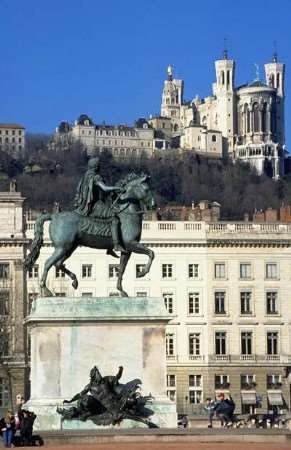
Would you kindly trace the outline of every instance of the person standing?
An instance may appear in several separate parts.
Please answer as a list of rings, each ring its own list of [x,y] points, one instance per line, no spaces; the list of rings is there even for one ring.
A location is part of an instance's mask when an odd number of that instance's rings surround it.
[[[215,412],[215,408],[216,402],[214,401],[209,397],[207,399],[206,397],[206,402],[204,408],[205,410],[208,414],[209,423],[208,424],[208,428],[212,428],[213,426],[213,419]]]

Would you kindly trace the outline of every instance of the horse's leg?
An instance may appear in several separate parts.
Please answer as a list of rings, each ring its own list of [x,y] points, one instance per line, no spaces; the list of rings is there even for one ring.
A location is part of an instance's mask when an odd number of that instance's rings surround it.
[[[43,291],[43,295],[46,296],[53,296],[52,292],[46,287],[46,283],[48,272],[52,266],[56,264],[58,260],[62,259],[66,254],[67,250],[62,247],[58,248],[56,248],[53,254],[49,257],[45,263],[44,268],[43,274],[41,279],[40,286]]]
[[[77,247],[75,245],[68,251],[67,251],[65,255],[59,260],[55,263],[55,266],[57,269],[61,269],[64,273],[68,275],[73,282],[72,283],[72,287],[75,289],[79,288],[78,287],[78,280],[75,274],[65,267],[67,266],[64,265],[64,261],[70,257],[73,252]]]
[[[117,284],[117,288],[120,292],[122,296],[127,297],[128,297],[128,294],[123,290],[122,285],[122,281],[124,272],[131,254],[130,252],[122,252],[121,254],[119,268]]]
[[[126,249],[131,252],[140,254],[144,254],[148,256],[150,258],[149,259],[143,270],[139,272],[138,277],[144,277],[149,271],[151,267],[153,260],[155,256],[154,252],[143,244],[142,243],[136,241],[126,242]]]
[[[70,277],[73,282],[72,283],[72,287],[75,289],[79,288],[78,287],[78,280],[75,274],[68,269],[66,267],[63,263],[59,264],[58,262],[56,266],[56,267],[60,269],[66,274]]]

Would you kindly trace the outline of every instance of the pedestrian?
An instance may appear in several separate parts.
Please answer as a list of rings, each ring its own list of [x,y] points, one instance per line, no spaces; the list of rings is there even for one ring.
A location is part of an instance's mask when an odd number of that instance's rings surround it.
[[[208,414],[209,423],[208,424],[208,428],[212,428],[213,426],[213,419],[215,412],[215,408],[216,402],[209,397],[207,399],[206,397],[206,402],[204,408],[204,409]]]
[[[185,429],[188,428],[189,421],[188,420],[188,416],[186,415],[184,415],[181,420],[182,427]]]
[[[5,447],[10,448],[12,444],[14,435],[15,433],[15,422],[13,414],[10,410],[8,410],[4,418],[1,419],[1,429],[4,445]]]
[[[22,416],[20,426],[20,433],[23,445],[26,446],[32,445],[33,426],[36,416],[34,413],[26,410],[22,410]]]
[[[230,395],[228,399],[225,398],[224,393],[219,393],[218,396],[218,401],[214,408],[218,417],[220,418],[222,427],[223,426],[231,426],[233,423],[234,416],[233,418],[235,408],[235,404]]]

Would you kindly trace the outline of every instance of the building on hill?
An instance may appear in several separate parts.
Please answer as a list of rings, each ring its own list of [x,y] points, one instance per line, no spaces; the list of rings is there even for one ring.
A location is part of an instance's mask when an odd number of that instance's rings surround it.
[[[146,257],[133,253],[123,280],[125,290],[132,296],[162,297],[168,311],[173,317],[166,330],[167,389],[169,398],[177,402],[178,413],[198,418],[202,413],[204,399],[222,391],[234,398],[237,413],[285,411],[291,406],[290,372],[291,366],[291,313],[289,295],[291,288],[291,250],[290,225],[281,223],[265,224],[237,222],[145,221],[143,225],[142,240],[154,250],[156,255],[150,273],[141,279],[137,276],[146,262]],[[66,264],[79,278],[79,288],[74,292],[70,281],[62,271],[53,269],[49,273],[48,286],[56,295],[81,296],[116,296],[117,263],[115,259],[101,251],[80,247],[68,260]],[[39,295],[39,280],[46,260],[53,251],[46,226],[43,247],[36,265],[28,275],[28,297],[30,302]],[[33,223],[29,223],[27,236],[32,237]],[[256,405],[258,397],[262,398],[261,406]]]
[[[66,122],[61,122],[57,128],[54,137],[54,142],[63,146],[68,146],[69,142],[76,141],[81,142],[88,154],[97,153],[106,150],[112,153],[113,157],[138,157],[144,155],[151,156],[153,155],[155,140],[155,132],[146,119],[138,119],[133,127],[125,125],[116,125],[94,124],[92,120],[86,114],[81,114],[79,118],[71,125]]]
[[[4,151],[13,155],[16,155],[23,151],[25,147],[25,129],[22,125],[16,124],[6,123],[0,123],[0,151]]]
[[[28,241],[25,237],[24,231],[23,214],[23,205],[24,199],[19,192],[16,191],[16,185],[12,181],[9,192],[0,192],[0,313],[0,412],[2,417],[8,408],[14,407],[17,394],[25,395],[26,387],[25,382],[28,368],[25,354],[26,352],[26,340],[23,320],[26,314],[26,300],[27,296],[26,287],[26,280],[24,275],[23,262]]]
[[[235,87],[235,61],[229,58],[225,50],[222,59],[215,61],[216,80],[213,86],[213,94],[203,99],[196,96],[191,102],[186,102],[183,96],[184,80],[174,78],[173,67],[169,66],[167,71],[168,75],[163,88],[161,108],[161,116],[170,120],[171,136],[174,138],[180,135],[180,146],[182,150],[193,150],[209,156],[227,157],[248,162],[252,166],[261,174],[265,172],[274,178],[278,178],[284,171],[285,145],[284,116],[284,106],[285,94],[284,90],[285,78],[285,64],[279,63],[276,53],[270,63],[265,64],[265,82],[260,80],[258,74],[254,82],[241,86]]]
[[[279,222],[286,223],[291,223],[291,205],[287,205],[283,203],[278,210],[270,207],[263,211],[264,210],[256,210],[253,215],[253,222],[260,223],[264,222],[273,223]]]

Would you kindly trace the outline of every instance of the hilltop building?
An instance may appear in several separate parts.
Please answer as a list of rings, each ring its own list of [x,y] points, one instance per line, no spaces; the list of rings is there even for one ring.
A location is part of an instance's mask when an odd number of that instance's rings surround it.
[[[251,83],[235,87],[235,61],[229,58],[225,51],[222,59],[215,61],[216,80],[213,84],[213,94],[203,99],[196,96],[192,101],[185,101],[183,94],[184,80],[174,78],[172,65],[167,68],[168,75],[165,81],[162,96],[160,123],[167,121],[167,128],[171,130],[169,137],[180,137],[180,147],[184,150],[194,150],[206,155],[220,157],[229,157],[235,160],[239,159],[248,162],[256,169],[259,174],[266,172],[274,178],[278,178],[284,172],[284,149],[285,141],[284,118],[284,102],[285,64],[279,63],[276,53],[270,63],[265,64],[265,82],[260,80],[258,74],[255,80]]]
[[[22,125],[16,124],[5,123],[0,123],[0,151],[4,151],[12,154],[16,154],[23,151],[25,147],[25,129]]]

